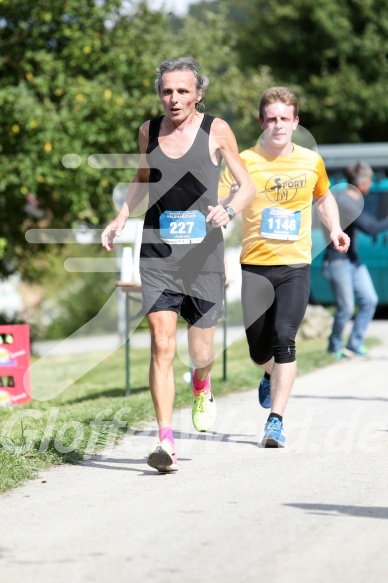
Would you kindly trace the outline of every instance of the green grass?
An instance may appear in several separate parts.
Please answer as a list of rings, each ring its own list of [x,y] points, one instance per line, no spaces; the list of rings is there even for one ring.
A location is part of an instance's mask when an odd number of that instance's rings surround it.
[[[149,349],[131,349],[131,396],[125,396],[124,350],[121,348],[102,361],[102,353],[40,359],[38,371],[32,374],[33,394],[44,395],[48,386],[51,391],[59,389],[63,383],[71,385],[59,395],[48,400],[33,399],[31,403],[17,407],[0,409],[0,492],[4,492],[19,485],[36,476],[38,471],[56,464],[77,463],[86,455],[92,455],[103,448],[118,442],[121,436],[133,425],[154,418],[154,411],[148,386]],[[220,396],[233,392],[251,390],[256,387],[261,374],[250,361],[245,340],[232,343],[227,352],[227,381],[222,381],[222,355],[216,358],[212,374],[212,384],[215,395]],[[335,362],[326,352],[326,338],[297,342],[298,376]],[[179,408],[192,405],[192,392],[182,377],[189,367],[177,356],[174,365],[176,381],[176,394],[175,407]],[[98,365],[82,376],[84,369],[100,361]]]

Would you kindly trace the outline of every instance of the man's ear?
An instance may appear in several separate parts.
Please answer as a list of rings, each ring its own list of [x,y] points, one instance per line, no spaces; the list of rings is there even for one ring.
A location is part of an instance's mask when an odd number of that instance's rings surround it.
[[[264,123],[263,119],[259,116],[258,121],[260,126],[263,131],[264,129]]]
[[[294,121],[293,130],[297,130],[296,129],[299,123],[299,117],[297,116]]]

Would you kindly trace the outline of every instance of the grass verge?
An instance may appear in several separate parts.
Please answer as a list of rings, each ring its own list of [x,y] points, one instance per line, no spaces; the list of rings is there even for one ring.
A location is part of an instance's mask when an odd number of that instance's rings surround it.
[[[124,351],[122,347],[105,359],[102,354],[64,356],[41,359],[39,378],[33,380],[33,395],[41,380],[55,388],[65,379],[69,387],[58,395],[48,400],[33,399],[31,403],[15,408],[0,408],[0,493],[19,486],[27,480],[36,477],[38,472],[56,464],[77,463],[84,458],[115,444],[134,424],[152,419],[155,411],[149,394],[148,377],[149,349],[131,350],[131,377],[132,391],[130,396],[124,395]],[[227,355],[227,381],[222,380],[222,356],[216,358],[212,374],[212,384],[215,395],[219,396],[234,392],[251,390],[257,386],[261,374],[250,361],[245,340],[239,340],[229,347]],[[336,361],[326,353],[326,338],[305,341],[301,340],[297,343],[298,363],[298,376]],[[192,392],[182,377],[189,367],[177,356],[174,365],[176,381],[176,392],[175,409],[192,405]],[[82,376],[87,358],[100,363]]]

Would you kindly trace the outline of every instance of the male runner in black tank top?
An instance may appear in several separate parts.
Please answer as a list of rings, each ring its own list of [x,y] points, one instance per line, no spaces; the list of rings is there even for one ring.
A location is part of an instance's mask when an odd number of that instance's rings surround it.
[[[127,199],[115,220],[107,226],[102,235],[102,244],[108,250],[113,249],[113,239],[120,234],[128,217],[149,191],[149,203],[144,225],[140,264],[144,310],[150,326],[151,340],[150,387],[159,428],[159,441],[148,457],[148,464],[162,473],[178,470],[172,427],[172,414],[175,392],[173,362],[176,346],[175,342],[178,313],[188,322],[189,354],[195,368],[193,372],[193,391],[194,395],[193,424],[198,431],[208,431],[215,421],[216,409],[209,376],[214,357],[213,342],[216,323],[223,312],[224,269],[222,228],[254,198],[255,190],[247,172],[239,157],[235,137],[225,121],[198,112],[208,81],[200,76],[198,63],[190,57],[183,57],[162,63],[157,72],[155,85],[166,115],[146,122],[140,127],[139,140],[142,162],[130,186]],[[233,200],[233,207],[223,206],[217,202],[218,181],[222,156],[241,188]]]

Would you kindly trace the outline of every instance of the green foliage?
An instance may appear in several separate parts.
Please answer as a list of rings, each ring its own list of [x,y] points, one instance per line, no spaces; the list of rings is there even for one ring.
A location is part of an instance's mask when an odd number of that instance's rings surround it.
[[[264,66],[258,66],[248,72],[241,70],[238,63],[238,53],[236,49],[239,41],[238,37],[234,29],[227,20],[227,11],[221,5],[215,13],[212,3],[205,2],[198,18],[190,15],[184,20],[179,37],[180,42],[176,46],[176,56],[180,56],[183,39],[187,54],[191,54],[197,58],[202,65],[203,73],[209,77],[210,83],[205,99],[206,109],[210,113],[226,120],[231,126],[236,136],[240,150],[254,145],[261,131],[256,120],[258,116],[257,109],[259,96],[273,81],[268,68]]]
[[[136,12],[123,14],[121,1],[113,0],[103,2],[67,0],[45,1],[3,0],[0,33],[0,72],[3,82],[0,92],[0,117],[2,166],[0,172],[1,205],[0,210],[2,242],[6,241],[0,269],[3,274],[16,268],[31,278],[30,260],[39,250],[25,243],[24,232],[31,227],[69,228],[78,220],[99,226],[113,213],[111,193],[117,182],[126,181],[126,171],[92,169],[87,162],[88,155],[95,153],[137,152],[137,129],[145,119],[158,112],[158,100],[151,90],[156,59],[151,51],[149,30],[153,30],[152,41],[156,46],[162,39],[167,17],[161,13],[153,13],[142,4]],[[81,165],[76,168],[64,168],[62,156],[73,153],[80,156]],[[31,200],[38,205],[33,212],[25,206]]]
[[[385,0],[318,0],[312,3],[308,0],[274,0],[270,3],[263,0],[241,0],[238,5],[239,17],[236,27],[241,67],[248,72],[251,67],[267,65],[279,85],[287,85],[297,90],[301,105],[301,122],[314,136],[318,143],[357,141],[383,141],[388,138],[385,126],[388,119],[388,104],[385,95],[388,72],[388,14]],[[229,6],[231,23],[235,3],[229,0],[214,3]]]

